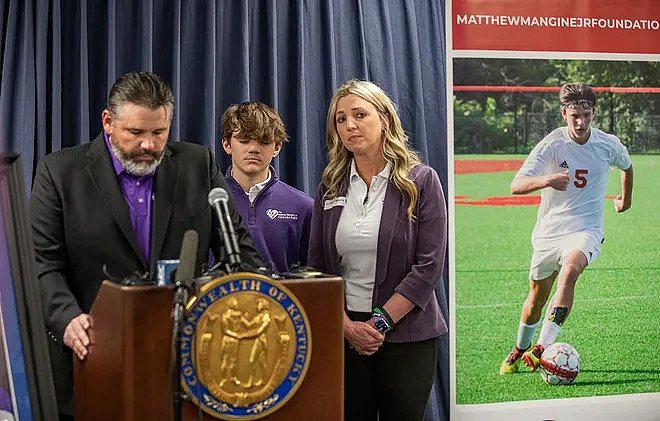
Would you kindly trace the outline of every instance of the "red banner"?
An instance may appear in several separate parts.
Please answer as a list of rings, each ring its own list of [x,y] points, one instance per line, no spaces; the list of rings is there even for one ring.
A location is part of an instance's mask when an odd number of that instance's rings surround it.
[[[660,54],[660,0],[548,0],[540,1],[518,0],[453,0],[453,24],[453,50],[486,50],[627,53]]]

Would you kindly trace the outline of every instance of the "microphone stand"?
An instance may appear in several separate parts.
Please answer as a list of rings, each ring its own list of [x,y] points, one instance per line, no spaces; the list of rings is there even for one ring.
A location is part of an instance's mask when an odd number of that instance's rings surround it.
[[[182,400],[187,400],[188,396],[184,394],[181,385],[179,373],[181,364],[180,341],[180,334],[182,327],[185,305],[188,299],[188,288],[184,281],[175,281],[174,305],[173,314],[172,348],[174,351],[174,358],[172,374],[172,389],[174,392],[174,398],[173,402],[174,408],[174,421],[181,421],[181,404]]]
[[[198,233],[194,230],[187,230],[183,237],[178,267],[174,275],[175,287],[173,302],[174,300],[172,315],[173,322],[172,331],[171,348],[173,351],[173,356],[171,370],[171,390],[174,394],[173,401],[174,420],[181,421],[181,400],[187,398],[182,391],[180,378],[181,354],[181,340],[180,335],[184,318],[185,305],[188,299],[188,289],[190,284],[194,281],[198,244]]]

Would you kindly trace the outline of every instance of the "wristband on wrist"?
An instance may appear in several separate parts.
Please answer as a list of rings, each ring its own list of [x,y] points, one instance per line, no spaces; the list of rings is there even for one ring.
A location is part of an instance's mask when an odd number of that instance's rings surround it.
[[[388,312],[382,307],[378,306],[373,309],[373,313],[376,314],[381,314],[387,319],[388,323],[392,326],[395,324],[392,318]]]
[[[372,315],[377,330],[384,334],[394,329],[394,323],[391,317],[384,308],[378,306],[373,309]]]

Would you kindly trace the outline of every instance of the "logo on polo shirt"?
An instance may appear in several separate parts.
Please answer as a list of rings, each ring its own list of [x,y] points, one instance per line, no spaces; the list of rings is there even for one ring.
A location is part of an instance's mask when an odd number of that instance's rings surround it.
[[[559,166],[560,168],[564,168],[568,169],[569,167],[566,161],[563,161]]]
[[[270,208],[266,210],[266,214],[269,218],[273,220],[276,219],[281,219],[296,220],[298,219],[298,215],[294,213],[286,213],[278,210],[276,209]]]

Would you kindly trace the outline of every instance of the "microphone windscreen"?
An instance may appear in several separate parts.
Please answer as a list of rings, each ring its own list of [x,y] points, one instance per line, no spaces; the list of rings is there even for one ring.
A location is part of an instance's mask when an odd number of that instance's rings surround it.
[[[198,234],[196,230],[187,230],[184,234],[180,252],[179,261],[180,261],[175,274],[175,281],[182,281],[191,280],[194,278],[196,263],[198,244]]]
[[[214,206],[214,203],[219,200],[219,201],[227,203],[229,199],[229,195],[228,193],[224,188],[220,187],[216,187],[211,190],[208,195],[208,203],[212,206]]]

